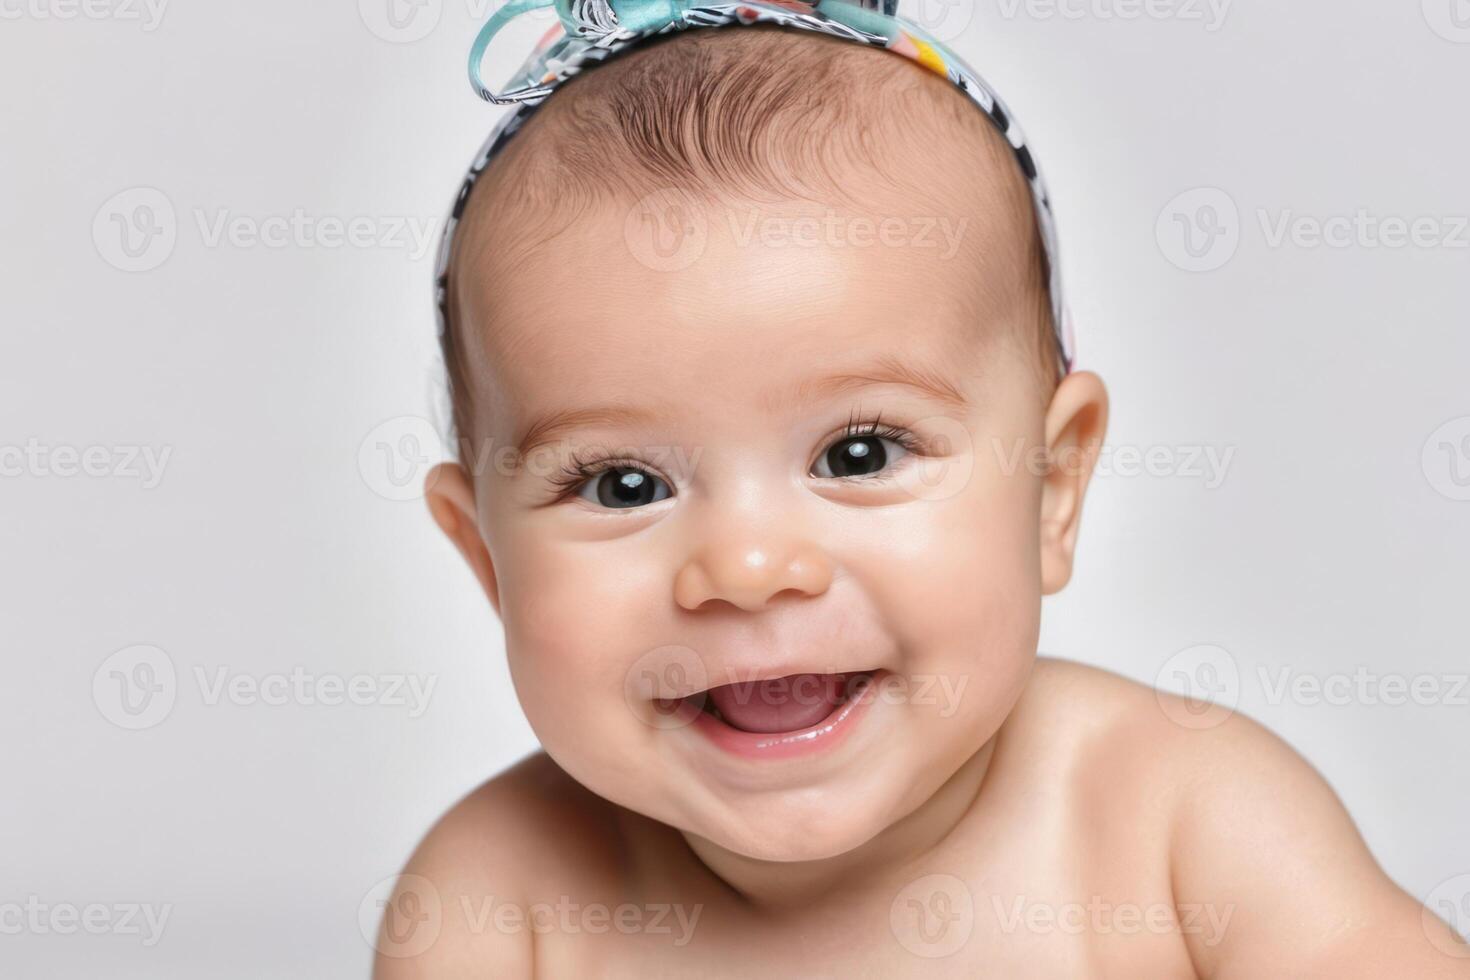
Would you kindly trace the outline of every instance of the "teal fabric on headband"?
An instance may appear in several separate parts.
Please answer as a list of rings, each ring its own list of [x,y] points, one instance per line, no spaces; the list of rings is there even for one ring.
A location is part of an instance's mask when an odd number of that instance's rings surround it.
[[[1036,220],[1049,266],[1049,291],[1058,356],[1063,371],[1072,370],[1076,355],[1071,319],[1063,296],[1058,247],[1050,198],[1035,159],[1015,118],[994,90],[953,51],[898,14],[899,0],[750,0],[740,3],[703,2],[699,0],[508,0],[480,29],[470,49],[469,74],[474,91],[488,102],[517,108],[502,119],[482,146],[463,183],[442,236],[435,279],[439,332],[448,343],[447,274],[454,234],[476,180],[510,138],[559,85],[645,39],[689,29],[764,24],[809,31],[885,49],[908,58],[948,79],[969,97],[1005,137],[1030,188]],[[554,8],[558,19],[500,91],[493,91],[482,78],[482,68],[492,40],[507,22],[532,10]]]

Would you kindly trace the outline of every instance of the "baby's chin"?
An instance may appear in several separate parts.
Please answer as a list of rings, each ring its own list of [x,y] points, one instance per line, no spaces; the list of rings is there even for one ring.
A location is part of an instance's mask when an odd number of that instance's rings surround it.
[[[854,853],[892,830],[931,801],[944,782],[964,763],[963,752],[955,751],[956,759],[889,757],[832,784],[733,799],[723,808],[684,810],[673,824],[728,852],[754,860],[779,863],[818,862]]]
[[[617,803],[734,855],[757,861],[785,863],[824,861],[859,850],[930,802],[941,787],[988,739],[987,733],[1000,725],[973,719],[946,719],[938,731],[917,723],[901,738],[882,739],[839,767],[807,782],[796,781],[762,788],[709,779],[707,773],[677,765],[660,766],[662,777],[652,784],[595,787]]]
[[[700,826],[688,832],[726,851],[752,860],[775,863],[794,863],[824,861],[855,851],[867,844],[900,819],[903,813],[876,812],[871,805],[855,806],[834,801],[833,805],[809,809],[805,806],[768,806],[764,815],[741,817],[733,820],[697,821]]]

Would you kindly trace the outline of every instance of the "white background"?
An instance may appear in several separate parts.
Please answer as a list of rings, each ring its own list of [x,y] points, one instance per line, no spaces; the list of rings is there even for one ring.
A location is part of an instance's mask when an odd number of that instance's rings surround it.
[[[471,95],[462,63],[484,5],[430,0],[406,34],[385,28],[386,2],[170,2],[157,22],[142,4],[97,0],[100,20],[63,0],[2,0],[0,4],[0,215],[0,447],[105,447],[118,467],[128,446],[170,451],[162,479],[65,475],[30,464],[0,479],[0,903],[171,905],[161,942],[120,934],[0,933],[0,972],[15,976],[363,976],[371,959],[358,908],[440,812],[477,783],[535,748],[509,684],[497,622],[419,500],[389,501],[358,453],[380,422],[432,413],[439,398],[430,293],[433,241],[330,248],[306,236],[285,247],[207,240],[218,218],[370,218],[375,236],[391,235],[394,217],[436,230],[466,165],[498,112]],[[1469,426],[1470,232],[1437,247],[1271,245],[1260,216],[1435,218],[1443,239],[1470,210],[1463,103],[1470,73],[1470,11],[1464,0],[1239,2],[1215,18],[1204,4],[1155,2],[1152,16],[1123,0],[939,7],[918,10],[1002,91],[1026,126],[1053,187],[1084,364],[1105,376],[1113,396],[1112,445],[1233,450],[1223,483],[1207,488],[1199,475],[1103,476],[1089,502],[1076,581],[1046,608],[1042,649],[1151,682],[1181,666],[1284,736],[1332,781],[1388,872],[1418,898],[1470,867],[1470,706],[1322,702],[1269,696],[1280,673],[1430,676],[1446,692],[1465,671],[1470,501]],[[197,675],[260,678],[301,668],[314,677],[432,675],[438,685],[420,718],[404,706],[209,702]],[[110,654],[142,643],[164,650],[175,671],[172,711],[143,731],[118,727],[92,681]],[[1195,188],[1217,188],[1238,212],[1203,271],[1189,271],[1169,202]],[[151,271],[125,272],[113,215],[132,216],[140,186],[166,196],[177,238],[142,256]],[[544,12],[510,28],[494,49],[503,73],[551,21]],[[1201,674],[1193,646],[1223,647],[1226,670]]]

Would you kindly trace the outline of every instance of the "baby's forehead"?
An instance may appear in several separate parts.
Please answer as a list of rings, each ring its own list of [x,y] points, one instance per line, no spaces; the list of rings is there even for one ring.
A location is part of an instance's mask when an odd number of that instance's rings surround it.
[[[932,331],[952,328],[966,340],[985,333],[975,320],[1004,319],[1028,289],[1044,288],[1029,189],[1004,139],[969,99],[942,78],[886,52],[807,34],[755,28],[690,33],[628,54],[568,83],[534,115],[481,177],[463,217],[451,266],[450,312],[475,367],[501,361],[501,383],[536,350],[555,358],[572,338],[607,353],[617,346],[604,330],[634,330],[639,316],[694,324],[741,319],[781,325],[792,345],[824,326],[871,333],[876,313]],[[757,348],[762,332],[746,330],[748,347]]]
[[[1010,331],[986,327],[973,299],[975,272],[961,241],[968,230],[962,217],[928,223],[891,215],[882,220],[829,205],[755,202],[704,204],[689,200],[681,217],[694,231],[688,240],[660,252],[649,227],[661,220],[636,201],[631,207],[600,206],[541,247],[519,257],[511,277],[466,284],[465,314],[474,327],[469,360],[476,395],[497,429],[514,428],[517,419],[573,403],[636,400],[699,403],[706,412],[740,414],[766,411],[817,369],[862,371],[864,365],[890,357],[919,370],[977,374],[986,348]],[[676,274],[657,267],[664,258],[684,265]]]

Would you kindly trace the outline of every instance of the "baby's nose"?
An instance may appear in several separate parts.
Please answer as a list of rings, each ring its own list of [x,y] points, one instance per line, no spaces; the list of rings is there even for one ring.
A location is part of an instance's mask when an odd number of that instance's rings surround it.
[[[723,601],[747,611],[760,611],[779,595],[789,594],[793,597],[821,595],[830,586],[833,575],[832,562],[821,548],[799,536],[768,533],[757,537],[749,534],[707,544],[679,570],[674,584],[676,601],[684,608],[692,611],[714,601]]]

